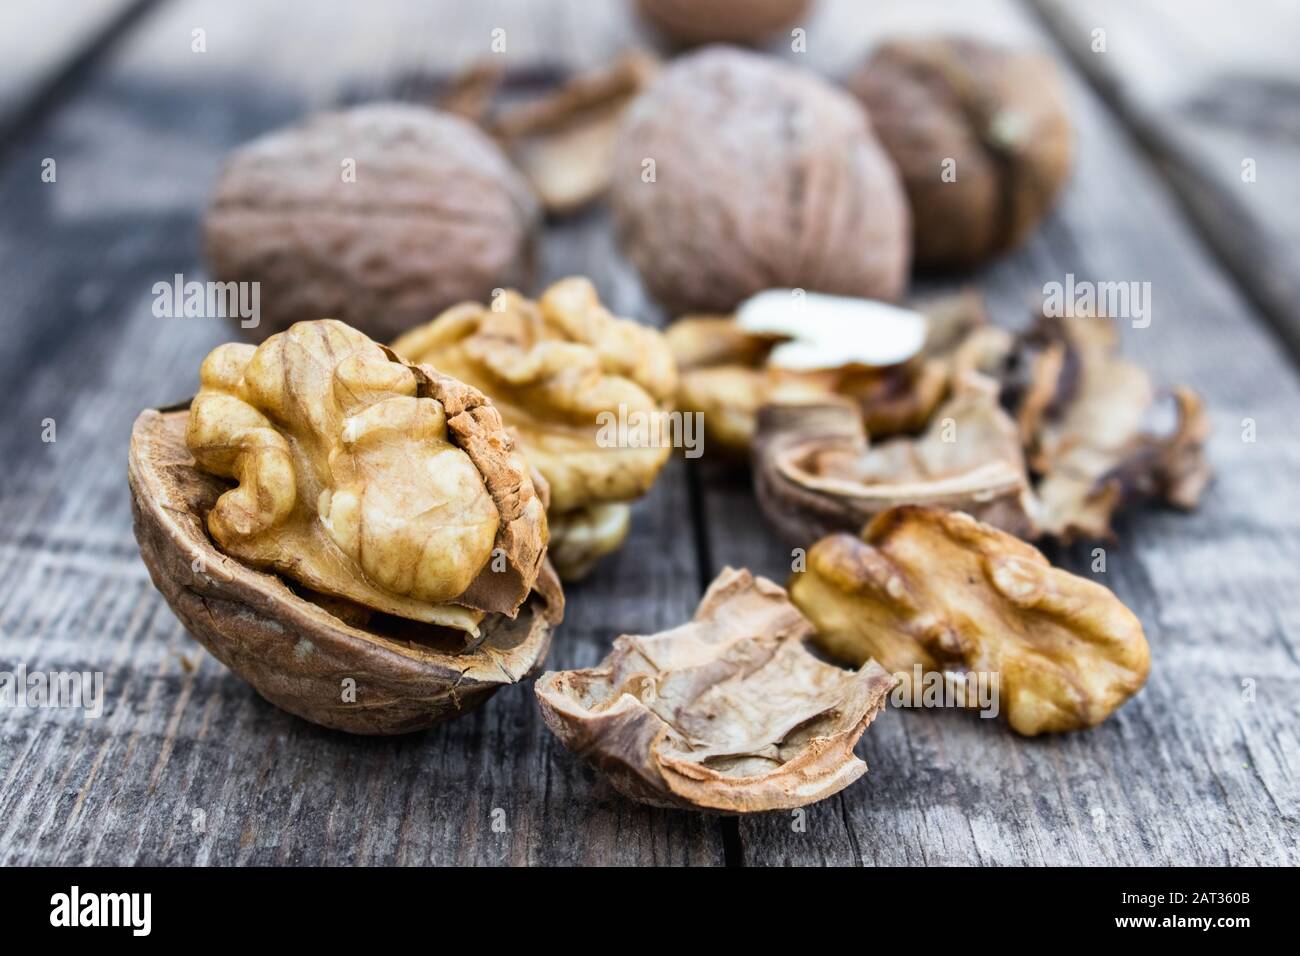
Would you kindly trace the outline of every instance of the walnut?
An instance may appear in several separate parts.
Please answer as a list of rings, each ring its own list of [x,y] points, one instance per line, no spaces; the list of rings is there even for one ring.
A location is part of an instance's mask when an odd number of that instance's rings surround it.
[[[866,764],[852,754],[855,743],[884,704],[896,680],[872,661],[854,672],[819,661],[803,645],[811,629],[780,586],[746,571],[726,568],[707,590],[691,623],[651,636],[622,635],[598,668],[544,673],[535,686],[545,722],[565,746],[593,762],[619,791],[636,800],[658,806],[736,813],[795,808],[833,795],[866,772]]]
[[[1172,392],[1176,424],[1165,435],[1147,429],[1157,405],[1157,393],[1146,371],[1118,356],[1119,340],[1113,321],[1093,315],[1061,319],[1044,318],[1018,337],[1000,343],[1001,351],[990,347],[983,363],[1003,375],[1005,399],[1016,412],[1035,485],[1037,520],[1044,532],[1067,541],[1080,537],[1099,539],[1114,537],[1110,524],[1117,509],[1138,498],[1158,498],[1185,509],[1195,507],[1211,475],[1203,448],[1210,428],[1200,398],[1188,388],[1177,387]]]
[[[677,383],[676,367],[661,333],[631,320],[615,318],[599,302],[590,281],[572,277],[553,284],[536,303],[508,290],[488,306],[464,302],[396,340],[394,350],[413,361],[424,362],[485,391],[517,436],[523,451],[550,485],[553,553],[563,577],[570,580],[580,577],[601,555],[619,546],[627,529],[627,504],[647,492],[671,453],[668,414]],[[643,421],[645,434],[623,443],[607,433],[609,422],[621,418],[631,428]]]
[[[954,396],[935,413],[928,429],[920,437],[900,437],[869,446],[862,419],[852,402],[842,399],[810,404],[770,404],[761,409],[754,451],[754,480],[757,497],[768,521],[791,545],[804,546],[833,531],[857,532],[871,517],[898,504],[922,504],[960,510],[1022,537],[1034,537],[1033,506],[1016,425],[999,406],[997,382],[972,372],[958,383]]]
[[[978,673],[998,674],[1000,708],[1016,732],[1031,735],[1090,727],[1103,720],[1146,683],[1150,652],[1139,620],[1105,587],[1052,567],[1037,549],[959,512],[903,505],[880,514],[856,537],[841,532],[820,540],[807,553],[807,570],[794,575],[789,586],[792,599],[813,624],[819,645],[835,657],[852,663],[875,659],[891,672],[907,674],[915,667],[962,676]]]
[[[908,269],[908,213],[896,174],[854,100],[810,72],[756,54],[716,46],[675,59],[631,106],[617,141],[611,196],[617,235],[651,294],[673,313],[730,311],[744,298],[765,289],[790,287],[891,300],[903,291]]]
[[[332,317],[385,340],[463,298],[485,298],[499,285],[526,282],[531,271],[533,236],[538,218],[537,203],[526,183],[489,137],[463,118],[412,105],[374,104],[316,116],[298,126],[268,134],[238,149],[226,163],[205,221],[205,248],[211,272],[218,281],[260,281],[260,323],[254,332],[261,339],[298,321]]]
[[[476,390],[439,373],[405,363],[341,322],[299,323],[256,346],[236,344],[217,347],[202,364],[200,391],[187,409],[142,412],[133,430],[129,472],[137,538],[155,584],[194,637],[274,704],[320,724],[361,733],[392,733],[424,727],[478,703],[503,684],[519,681],[542,662],[564,600],[545,555],[546,525],[542,501],[496,412]],[[359,684],[357,703],[346,702],[340,687],[346,677]]]
[[[1072,159],[1072,135],[1063,85],[1055,65],[1044,55],[1008,49],[971,38],[934,37],[897,39],[883,44],[847,84],[866,106],[877,134],[902,175],[911,209],[915,262],[925,268],[965,268],[1021,244],[1051,206],[1067,177]]]
[[[809,8],[811,0],[710,0],[706,3],[695,0],[638,0],[637,5],[642,15],[657,29],[678,45],[689,46],[712,43],[756,44],[792,26]]]
[[[782,335],[771,322],[747,328],[742,317],[686,316],[670,326],[666,334],[681,371],[677,405],[684,410],[702,412],[709,441],[726,451],[747,457],[754,439],[758,410],[767,403],[819,403],[838,395],[854,402],[868,432],[874,439],[923,430],[950,389],[956,348],[986,321],[980,297],[962,293],[921,302],[916,307],[925,317],[919,351],[900,362],[918,344],[913,339],[909,351],[871,354],[883,346],[893,347],[911,333],[908,322],[893,323],[893,312],[884,304],[862,301],[857,320],[805,322],[806,315],[787,314],[788,326]],[[825,367],[782,368],[776,347],[794,337],[809,344],[801,353],[825,354]],[[896,325],[887,337],[876,334],[886,321]],[[817,310],[818,296],[808,295],[805,309]]]

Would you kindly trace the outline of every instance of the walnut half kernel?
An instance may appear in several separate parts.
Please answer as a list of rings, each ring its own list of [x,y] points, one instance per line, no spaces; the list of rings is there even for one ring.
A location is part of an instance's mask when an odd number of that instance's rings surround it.
[[[545,673],[535,686],[546,724],[566,747],[593,762],[622,794],[651,805],[733,813],[795,808],[831,796],[864,774],[867,766],[852,753],[857,740],[883,706],[896,680],[873,661],[849,671],[818,660],[804,647],[812,629],[781,587],[748,571],[726,568],[710,586],[691,622],[653,636],[622,635],[598,668]]]
[[[397,339],[393,350],[412,361],[426,363],[484,391],[518,439],[522,451],[550,485],[554,561],[565,581],[581,578],[601,556],[619,547],[627,533],[629,504],[647,492],[672,452],[667,442],[614,444],[604,438],[602,423],[610,418],[654,422],[653,435],[668,434],[667,419],[677,385],[676,365],[662,333],[631,320],[615,317],[602,306],[590,281],[575,276],[553,283],[536,302],[505,290],[490,305],[463,303]]]
[[[362,733],[393,733],[423,727],[478,703],[500,685],[520,680],[540,664],[564,604],[561,590],[545,558],[547,533],[543,499],[498,415],[481,393],[446,375],[408,364],[344,323],[326,320],[297,324],[257,346],[221,345],[202,364],[200,391],[188,408],[142,412],[133,430],[129,472],[138,542],[155,583],[196,638],[273,703],[319,724]],[[355,703],[340,691],[345,677],[357,684]]]
[[[964,675],[982,673],[998,675],[1000,708],[1013,729],[1026,735],[1082,729],[1100,723],[1144,685],[1150,665],[1149,649],[1139,620],[1105,587],[1051,566],[1036,548],[962,513],[905,505],[879,514],[858,537],[839,532],[817,542],[807,553],[807,570],[794,575],[789,586],[792,600],[814,625],[819,645],[835,657],[853,663],[875,658],[890,672],[908,674],[918,665],[925,671]]]

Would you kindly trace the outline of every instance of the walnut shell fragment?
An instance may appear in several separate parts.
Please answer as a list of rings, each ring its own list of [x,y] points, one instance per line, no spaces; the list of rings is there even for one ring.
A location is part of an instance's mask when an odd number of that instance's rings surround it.
[[[711,47],[678,58],[665,67],[629,109],[616,146],[611,202],[618,239],[652,296],[674,314],[728,312],[749,296],[768,288],[793,288],[887,300],[900,296],[908,273],[908,213],[897,175],[881,149],[859,105],[850,96],[810,72],[765,56],[726,47]]]
[[[1051,566],[1037,549],[962,513],[904,505],[879,514],[857,537],[839,532],[816,543],[807,553],[807,570],[791,577],[790,597],[815,627],[818,644],[835,657],[852,663],[875,659],[891,672],[909,675],[917,665],[925,672],[943,672],[962,682],[977,674],[997,676],[1000,707],[1012,728],[1025,735],[1066,731],[1097,725],[1144,685],[1149,669],[1150,654],[1140,621],[1105,587]]]
[[[128,471],[136,538],[153,582],[182,623],[205,648],[275,706],[319,725],[359,734],[395,734],[418,730],[469,711],[503,686],[523,680],[540,667],[564,610],[564,598],[554,571],[543,561],[527,599],[514,617],[487,613],[479,626],[479,638],[468,646],[461,631],[407,621],[297,587],[275,574],[256,570],[220,552],[208,535],[205,520],[220,497],[230,491],[229,482],[199,470],[185,442],[191,412],[182,408],[142,412],[132,432]],[[355,680],[355,698],[348,702],[344,681]]]
[[[910,37],[884,42],[846,84],[866,107],[878,136],[900,171],[907,192],[912,218],[915,262],[923,268],[965,268],[1021,244],[1051,206],[1069,174],[1073,149],[1067,102],[1058,70],[1048,57],[965,37]]]
[[[672,451],[669,411],[677,382],[675,363],[663,336],[653,328],[613,316],[600,303],[590,281],[574,277],[552,284],[536,303],[508,290],[488,305],[464,302],[396,340],[394,351],[414,361],[426,363],[487,393],[529,459],[549,484],[555,561],[564,579],[575,580],[603,554],[619,546],[627,530],[626,506],[648,491]],[[562,536],[571,532],[576,539],[566,545]]]
[[[690,623],[652,636],[621,635],[598,668],[545,673],[535,685],[544,720],[565,746],[593,762],[622,794],[651,805],[729,813],[745,813],[798,807],[833,795],[866,772],[866,765],[852,753],[857,740],[884,704],[896,680],[873,661],[852,672],[819,661],[803,646],[812,629],[780,586],[746,571],[727,568],[712,583]]]
[[[756,495],[767,520],[789,544],[802,547],[834,531],[857,532],[869,519],[897,504],[929,505],[963,511],[1021,537],[1035,537],[1032,500],[1016,425],[1000,407],[997,382],[972,373],[959,384],[955,396],[937,410],[927,431],[918,437],[898,437],[871,446],[855,405],[843,399],[804,404],[769,404],[760,409],[754,451],[754,478]]]
[[[1075,538],[1108,539],[1114,536],[1111,523],[1118,508],[1140,498],[1158,498],[1183,509],[1195,508],[1211,474],[1204,450],[1210,425],[1199,397],[1189,389],[1177,386],[1172,393],[1176,424],[1164,435],[1147,429],[1158,399],[1147,371],[1120,357],[1117,329],[1111,320],[1091,315],[1068,318],[1044,318],[1010,344],[1003,371],[1010,404],[1016,409],[1038,500],[1036,517],[1043,531],[1068,542]]]
[[[559,217],[579,210],[604,194],[610,183],[616,134],[629,104],[658,71],[658,60],[646,53],[632,50],[608,66],[576,76],[552,92],[534,101],[503,108],[488,121],[486,128],[495,135],[530,182],[548,212]]]
[[[489,136],[463,118],[412,104],[378,103],[315,116],[301,124],[262,136],[234,151],[224,167],[204,223],[206,257],[215,280],[259,282],[260,321],[249,333],[259,340],[296,322],[333,317],[384,340],[460,300],[486,297],[501,284],[524,284],[530,279],[534,236],[539,219],[538,204],[528,185]]]

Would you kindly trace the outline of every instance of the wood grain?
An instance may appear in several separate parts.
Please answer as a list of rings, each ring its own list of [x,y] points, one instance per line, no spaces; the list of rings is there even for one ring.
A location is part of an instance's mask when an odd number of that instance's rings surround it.
[[[1080,125],[1080,166],[1062,205],[1030,247],[979,276],[1000,321],[1016,325],[1044,281],[1079,278],[1151,281],[1156,312],[1150,328],[1127,330],[1125,348],[1167,382],[1188,382],[1206,394],[1217,425],[1211,451],[1219,477],[1198,514],[1149,513],[1124,522],[1102,579],[1141,615],[1154,650],[1149,687],[1102,728],[1057,739],[1024,741],[996,723],[948,712],[886,712],[860,747],[872,771],[846,792],[804,812],[730,821],[645,809],[623,800],[543,729],[529,686],[503,689],[480,710],[426,734],[376,741],[326,732],[275,710],[196,647],[150,585],[131,536],[124,475],[127,433],[138,410],[192,394],[201,357],[230,334],[221,320],[153,318],[150,286],[179,272],[201,278],[196,226],[222,155],[238,143],[316,107],[385,95],[417,97],[486,51],[493,26],[507,29],[512,73],[596,63],[637,39],[640,27],[623,4],[533,3],[337,5],[324,16],[307,0],[260,5],[174,0],[152,11],[4,155],[0,168],[0,375],[12,396],[0,442],[0,668],[102,670],[108,694],[103,718],[89,721],[74,711],[0,710],[0,863],[600,863],[604,864],[963,863],[1297,863],[1297,728],[1300,724],[1300,494],[1299,379],[1224,267],[1190,229],[1170,189],[1084,83],[1071,79]],[[629,544],[569,595],[569,611],[549,659],[554,668],[594,665],[618,632],[650,632],[685,620],[710,576],[727,562],[785,579],[790,557],[764,530],[743,469],[729,469],[707,452],[701,462],[674,462],[636,513]],[[1007,0],[873,4],[871,17],[853,0],[827,0],[810,20],[806,66],[839,76],[884,32],[950,27],[1051,47],[1036,18]],[[606,219],[597,212],[548,228],[542,278],[588,273],[617,312],[662,321],[614,248]],[[1083,545],[1052,556],[1086,574],[1092,555]],[[58,183],[39,182],[39,159],[59,157]],[[191,30],[206,29],[208,53],[190,51]],[[1245,418],[1256,422],[1258,441],[1241,441]],[[58,440],[42,442],[43,420],[53,418]]]

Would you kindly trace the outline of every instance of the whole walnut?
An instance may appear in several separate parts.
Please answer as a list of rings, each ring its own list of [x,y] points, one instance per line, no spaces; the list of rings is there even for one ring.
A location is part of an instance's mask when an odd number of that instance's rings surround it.
[[[806,12],[810,5],[809,0],[712,0],[703,3],[698,0],[637,0],[639,13],[677,45],[690,46],[716,42],[752,44],[765,40],[791,24]]]
[[[219,281],[260,281],[260,321],[252,334],[259,340],[300,320],[336,318],[385,341],[457,301],[489,297],[496,286],[525,283],[531,270],[532,242],[539,213],[531,189],[491,139],[465,119],[410,104],[374,104],[317,116],[300,125],[264,136],[236,150],[224,168],[204,224],[206,253],[212,276]]]
[[[965,38],[903,38],[883,44],[846,84],[865,105],[877,133],[902,174],[911,207],[915,262],[925,268],[965,268],[1022,243],[1054,202],[1068,174],[1072,157],[1072,133],[1063,85],[1057,69],[1048,57]]]
[[[652,295],[673,312],[730,312],[742,299],[767,288],[790,287],[882,299],[897,299],[907,279],[909,232],[907,204],[895,170],[873,134],[863,111],[850,97],[809,72],[757,54],[726,47],[710,47],[675,60],[631,106],[616,147],[612,203],[619,240]]]

